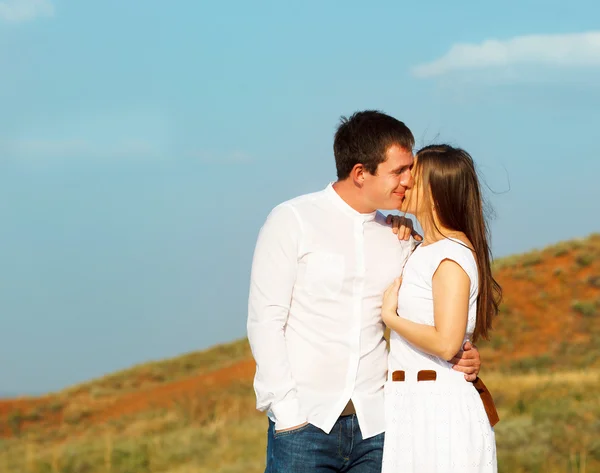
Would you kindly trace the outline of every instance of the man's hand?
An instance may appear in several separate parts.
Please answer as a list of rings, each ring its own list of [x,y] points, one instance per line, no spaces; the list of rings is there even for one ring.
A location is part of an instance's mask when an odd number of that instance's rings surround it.
[[[392,224],[392,229],[393,233],[397,234],[399,240],[409,240],[411,234],[416,241],[422,241],[422,237],[414,229],[413,221],[403,216],[388,215],[386,219],[386,224]]]
[[[277,430],[276,429],[275,433],[279,433],[284,432],[295,430],[305,426],[309,423],[308,422],[304,422],[304,423],[293,427]]]
[[[480,355],[476,347],[468,340],[463,347],[463,351],[459,352],[455,357],[449,361],[454,364],[453,369],[465,373],[465,380],[472,382],[477,378],[481,365]]]

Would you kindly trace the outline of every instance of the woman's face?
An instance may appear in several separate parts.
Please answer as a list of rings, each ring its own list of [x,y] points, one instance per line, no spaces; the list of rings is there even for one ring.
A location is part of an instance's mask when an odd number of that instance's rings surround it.
[[[426,203],[422,173],[418,165],[418,158],[415,159],[415,164],[412,170],[414,183],[412,187],[406,190],[405,199],[399,210],[404,213],[409,213],[413,215],[422,215]]]

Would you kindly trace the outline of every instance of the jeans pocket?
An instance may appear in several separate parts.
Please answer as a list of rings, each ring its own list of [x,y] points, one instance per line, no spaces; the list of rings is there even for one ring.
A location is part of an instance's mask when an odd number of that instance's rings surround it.
[[[279,432],[274,431],[273,436],[275,439],[278,438],[291,435],[302,432],[303,431],[308,429],[311,425],[312,424],[308,423],[302,426],[291,430],[287,430]]]

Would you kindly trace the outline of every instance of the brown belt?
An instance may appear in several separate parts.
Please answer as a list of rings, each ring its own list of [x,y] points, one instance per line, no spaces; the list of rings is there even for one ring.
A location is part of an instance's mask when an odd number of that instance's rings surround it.
[[[352,400],[350,400],[340,415],[340,417],[345,416],[351,415],[356,413]]]
[[[478,377],[472,383],[479,394],[483,403],[488,418],[492,427],[500,420],[491,394],[481,379]],[[437,377],[437,374],[435,370],[422,370],[417,373],[417,381],[435,381]],[[405,381],[405,371],[401,370],[397,370],[392,373],[392,381],[398,381],[400,382]]]
[[[499,421],[499,417],[491,394],[481,379],[477,377],[473,384],[476,389],[480,395],[486,412],[490,421],[492,427]]]

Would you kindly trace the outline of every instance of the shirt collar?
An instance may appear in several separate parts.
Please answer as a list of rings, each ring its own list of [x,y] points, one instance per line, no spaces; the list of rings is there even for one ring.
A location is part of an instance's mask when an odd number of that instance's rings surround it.
[[[361,213],[357,211],[353,208],[340,197],[333,187],[333,182],[330,182],[325,190],[326,193],[335,205],[341,210],[348,215],[354,218],[359,219],[365,222],[374,220],[376,216],[377,210],[370,213]]]

